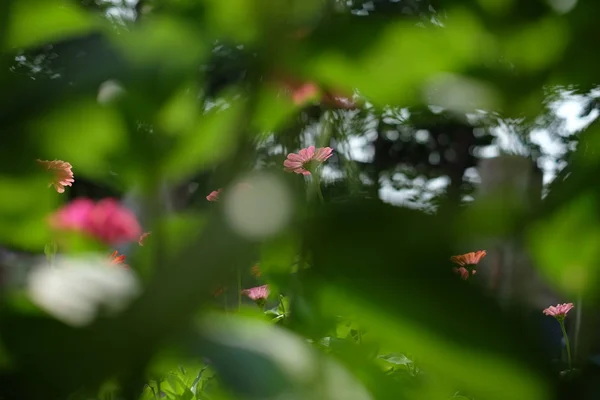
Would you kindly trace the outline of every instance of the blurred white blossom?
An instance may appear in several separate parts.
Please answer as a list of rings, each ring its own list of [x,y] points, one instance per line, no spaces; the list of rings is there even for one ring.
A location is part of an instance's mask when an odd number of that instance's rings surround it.
[[[141,287],[132,269],[118,268],[110,265],[108,259],[95,256],[73,258],[69,257],[57,257],[55,266],[41,265],[33,269],[28,277],[27,290],[32,301],[38,306],[56,318],[72,326],[84,326],[92,323],[101,309],[112,314],[122,311],[136,297],[141,293]]]

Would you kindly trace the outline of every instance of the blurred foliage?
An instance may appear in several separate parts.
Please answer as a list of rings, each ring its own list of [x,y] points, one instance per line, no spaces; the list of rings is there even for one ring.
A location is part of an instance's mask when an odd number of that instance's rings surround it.
[[[260,0],[144,0],[132,1],[6,0],[0,3],[0,128],[4,137],[0,152],[0,243],[9,250],[42,254],[52,237],[46,217],[62,203],[76,197],[136,197],[145,231],[153,231],[145,245],[127,248],[128,263],[141,280],[144,293],[118,315],[101,315],[91,325],[75,329],[32,305],[23,286],[4,284],[0,315],[0,398],[7,399],[392,399],[509,399],[598,398],[597,371],[579,358],[581,373],[572,380],[558,379],[558,369],[543,350],[540,329],[520,304],[501,307],[483,286],[457,280],[448,257],[467,247],[467,238],[514,237],[524,242],[541,274],[570,302],[579,296],[596,312],[599,269],[597,206],[600,194],[593,178],[599,174],[597,78],[600,55],[591,44],[600,34],[600,3],[571,1],[437,0],[291,0],[283,3]],[[531,210],[501,209],[502,197],[481,200],[475,208],[465,201],[478,190],[477,179],[469,178],[486,148],[499,142],[499,131],[508,132],[520,154],[540,164],[550,156],[531,136],[542,128],[561,143],[563,151],[555,157],[558,173],[540,206]],[[241,234],[231,222],[235,183],[253,181],[250,172],[269,177],[273,193],[295,201],[281,205],[267,191],[254,195],[242,211],[267,225],[279,211],[284,216],[275,232],[260,238]],[[321,180],[280,173],[285,155],[311,145],[334,147],[335,154],[324,166]],[[350,108],[322,100],[298,105],[281,87],[286,79],[310,83],[355,101]],[[72,163],[76,182],[63,196],[52,192],[34,160],[59,159]],[[577,96],[591,125],[568,133],[554,105],[568,96]],[[409,190],[412,209],[383,203],[383,190]],[[239,290],[268,283],[271,295],[258,304],[242,296]],[[206,202],[206,194],[225,187],[220,202]],[[1,259],[3,277],[10,273],[10,262]],[[261,277],[250,273],[259,264]],[[93,296],[81,287],[81,296]]]

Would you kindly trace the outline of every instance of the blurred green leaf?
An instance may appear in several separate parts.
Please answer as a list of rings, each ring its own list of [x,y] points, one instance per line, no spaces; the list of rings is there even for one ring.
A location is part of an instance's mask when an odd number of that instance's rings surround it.
[[[160,66],[160,73],[173,73],[185,71],[196,68],[207,50],[207,45],[194,26],[181,19],[177,19],[163,15],[163,16],[151,16],[145,19],[139,24],[133,27],[130,32],[115,31],[112,37],[116,45],[120,47],[125,55],[143,71]]]
[[[350,91],[354,88],[358,88],[359,92],[377,104],[410,104],[420,97],[423,85],[438,74],[448,71],[459,72],[474,63],[481,62],[494,55],[494,39],[484,29],[476,18],[468,12],[455,10],[448,19],[448,24],[444,28],[433,26],[427,27],[417,26],[411,23],[398,22],[372,28],[378,35],[357,58],[356,53],[338,51],[334,44],[338,38],[335,34],[328,42],[330,46],[317,53],[313,50],[303,61],[308,74],[334,87],[339,87]],[[363,27],[366,32],[370,25],[366,22]],[[353,29],[351,25],[346,25],[346,29]]]
[[[127,135],[126,128],[119,114],[113,109],[104,107],[88,99],[82,99],[78,102],[71,102],[52,111],[38,120],[30,124],[30,130],[37,134],[44,150],[44,156],[48,159],[59,159],[72,163],[76,183],[77,181],[78,171],[91,178],[106,177],[110,169],[109,158],[120,153],[127,142]]]
[[[55,192],[53,188],[48,188],[48,181],[40,175],[36,177],[17,179],[6,176],[0,176],[0,241],[6,245],[11,245],[19,248],[41,252],[50,240],[50,233],[47,218],[59,202],[60,195]],[[35,159],[30,161],[35,164]]]
[[[331,358],[319,354],[309,347],[303,339],[274,325],[246,318],[237,318],[226,316],[212,315],[203,325],[202,334],[206,341],[208,354],[215,367],[220,373],[221,379],[241,395],[263,398],[290,393],[296,393],[303,398],[328,398],[333,400],[354,399],[369,399],[368,392],[341,365]]]
[[[505,44],[505,53],[507,58],[510,62],[514,63],[522,70],[540,70],[561,57],[566,46],[569,40],[569,31],[564,22],[558,17],[545,19],[527,26],[521,30],[516,32],[512,32]],[[546,43],[546,45],[540,47],[540,43]]]
[[[91,16],[86,14],[83,10],[71,2],[62,0],[20,0],[14,1],[10,9],[10,14],[7,40],[4,46],[10,48],[22,48],[31,47],[45,43],[50,43],[65,37],[87,33],[93,29],[95,24]]]
[[[555,212],[548,218],[531,227],[529,234],[529,241],[532,252],[542,273],[556,286],[572,296],[586,292],[590,293],[594,292],[600,277],[597,261],[600,257],[600,248],[597,244],[600,240],[600,230],[597,209],[597,197],[589,191],[573,199]]]
[[[230,103],[226,109],[213,109],[198,117],[193,127],[183,134],[178,136],[174,147],[169,153],[161,166],[164,176],[171,179],[180,179],[224,159],[235,150],[235,144],[239,133],[243,130],[239,125],[244,123],[241,118],[244,106],[238,100]]]

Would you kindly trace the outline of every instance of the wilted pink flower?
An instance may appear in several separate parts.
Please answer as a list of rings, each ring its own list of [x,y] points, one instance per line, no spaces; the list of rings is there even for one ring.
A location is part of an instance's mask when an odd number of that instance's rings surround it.
[[[241,293],[245,295],[251,299],[256,301],[259,300],[263,300],[267,298],[269,294],[269,290],[268,285],[264,285],[260,286],[247,289],[242,290]]]
[[[147,237],[152,233],[150,232],[145,232],[140,236],[138,240],[138,244],[141,246],[143,246],[143,243],[146,237]]]
[[[65,186],[71,186],[74,181],[74,176],[72,170],[72,166],[70,163],[60,160],[46,161],[48,160],[39,160],[38,158],[37,162],[47,170],[54,174],[51,182],[49,183],[48,187],[54,186],[58,193],[64,193],[65,189]]]
[[[297,153],[292,153],[288,154],[287,158],[284,162],[285,171],[306,175],[310,175],[309,167],[307,164],[312,162],[321,163],[325,161],[332,156],[333,149],[329,147],[315,149],[315,146],[311,146],[301,150]]]
[[[461,276],[461,279],[465,280],[468,279],[469,275],[469,271],[464,267],[457,268],[455,267],[454,266],[453,271]]]
[[[110,199],[104,199],[96,203],[89,199],[76,199],[59,210],[51,216],[50,221],[51,225],[56,229],[77,231],[85,233],[107,244],[117,244],[130,241],[137,241],[141,233],[141,228],[134,213],[128,209],[121,206],[116,200]]]
[[[129,268],[129,266],[125,263],[126,259],[126,255],[120,255],[119,256],[118,251],[114,251],[109,258],[112,265],[120,266],[122,267]]]
[[[221,192],[223,189],[221,188],[219,189],[211,192],[206,198],[208,201],[215,202],[219,200],[219,196]]]
[[[543,314],[547,315],[548,316],[552,316],[560,320],[564,319],[569,311],[574,308],[574,307],[573,303],[565,303],[563,304],[559,304],[555,306],[551,306],[543,310]]]

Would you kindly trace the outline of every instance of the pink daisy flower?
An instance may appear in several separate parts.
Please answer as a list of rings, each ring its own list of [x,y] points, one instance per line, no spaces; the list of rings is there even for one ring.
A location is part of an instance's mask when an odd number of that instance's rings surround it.
[[[256,301],[261,300],[266,300],[269,294],[269,290],[268,285],[263,285],[261,286],[255,287],[247,289],[242,290],[241,293],[245,295],[251,299]]]
[[[476,274],[476,266],[480,261],[486,254],[486,250],[479,250],[481,251],[472,252],[461,255],[453,256],[451,257],[451,261],[459,265],[461,268],[453,268],[454,272],[460,273],[462,279],[465,280],[467,279],[470,271],[471,275]]]
[[[559,304],[555,306],[551,306],[543,310],[543,314],[547,315],[548,316],[552,316],[560,320],[564,319],[569,311],[574,308],[574,307],[573,303],[565,303],[563,304]]]
[[[206,198],[208,201],[215,202],[219,200],[219,196],[223,189],[221,188],[219,189],[211,192]]]
[[[479,250],[481,251],[467,253],[462,255],[454,256],[451,257],[451,261],[461,266],[472,265],[477,265],[480,261],[486,254],[486,250]]]
[[[315,149],[315,146],[311,146],[301,150],[297,153],[292,153],[288,154],[287,158],[283,163],[286,171],[306,175],[311,175],[309,164],[314,163],[321,164],[332,156],[333,149],[329,147]]]
[[[65,189],[65,186],[72,186],[72,183],[74,183],[74,176],[72,170],[72,166],[70,163],[60,160],[55,160],[51,161],[38,159],[37,161],[40,165],[53,174],[53,178],[48,187],[54,186],[58,193],[64,193]]]

